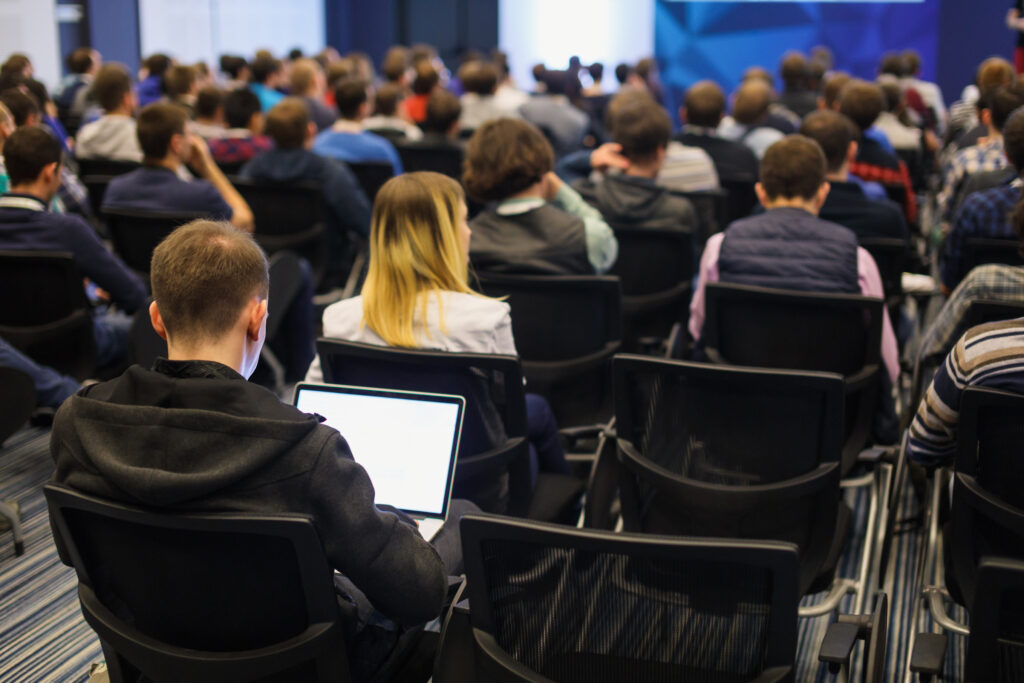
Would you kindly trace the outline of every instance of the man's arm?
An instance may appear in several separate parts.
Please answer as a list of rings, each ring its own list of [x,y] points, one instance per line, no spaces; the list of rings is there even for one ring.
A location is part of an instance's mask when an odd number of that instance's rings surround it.
[[[691,337],[695,341],[701,338],[703,324],[705,316],[705,289],[707,282],[718,282],[718,259],[722,242],[724,238],[724,233],[719,233],[709,237],[700,261],[697,284],[691,300],[688,327]]]
[[[191,150],[189,164],[197,175],[210,183],[232,211],[230,222],[243,231],[253,232],[254,226],[253,216],[250,208],[213,160],[206,142],[202,138],[189,134],[189,139]]]
[[[953,379],[963,374],[957,368],[963,347],[962,339],[939,368],[927,390],[908,431],[907,452],[912,461],[924,465],[941,465],[953,459],[956,448],[956,429],[958,424],[960,403],[964,384]]]
[[[122,262],[103,245],[92,228],[78,216],[66,216],[61,219],[66,222],[65,235],[68,240],[77,265],[81,274],[109,293],[112,301],[131,314],[146,303],[147,295],[144,283]]]
[[[545,197],[556,206],[581,219],[584,224],[588,258],[596,273],[600,274],[606,272],[613,266],[618,254],[618,244],[614,234],[599,211],[585,202],[577,192],[567,185],[553,172],[549,172],[545,177],[546,188]]]

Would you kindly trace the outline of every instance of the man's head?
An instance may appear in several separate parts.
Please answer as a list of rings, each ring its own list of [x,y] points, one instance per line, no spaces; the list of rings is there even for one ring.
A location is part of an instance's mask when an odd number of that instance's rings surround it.
[[[652,178],[664,163],[666,149],[672,134],[672,123],[665,111],[646,91],[628,91],[618,94],[608,106],[608,121],[612,139],[622,146],[621,152],[629,161],[632,167],[645,167],[652,171]]]
[[[879,79],[879,86],[884,94],[885,107],[885,111],[897,113],[901,110],[903,102],[903,95],[899,83],[893,79],[890,78],[885,80]]]
[[[315,124],[311,123],[309,110],[304,101],[297,97],[286,97],[267,112],[264,130],[266,134],[273,139],[276,149],[300,149],[310,143],[316,132]]]
[[[299,59],[291,65],[289,76],[289,87],[292,95],[299,96],[319,97],[323,94],[326,84],[322,69],[316,61],[311,59]]]
[[[760,66],[751,66],[745,70],[742,76],[741,83],[743,83],[754,80],[759,80],[765,82],[769,87],[773,87],[774,83],[771,73],[766,69]]]
[[[733,106],[733,116],[738,123],[749,126],[759,123],[766,114],[774,98],[774,94],[769,84],[758,78],[752,78],[742,83],[736,93]]]
[[[901,54],[891,52],[884,54],[879,64],[879,73],[900,78],[906,75],[907,67]]]
[[[829,174],[838,174],[843,170],[847,161],[856,155],[856,142],[858,135],[855,125],[845,116],[830,110],[818,110],[807,115],[803,120],[799,133],[818,143],[824,153]]]
[[[150,275],[154,300],[150,307],[151,320],[155,330],[168,341],[169,355],[179,360],[202,360],[203,350],[214,347],[227,350],[238,361],[236,369],[246,378],[254,371],[265,337],[269,277],[266,256],[250,235],[225,222],[196,220],[175,230],[156,247],[152,257]]]
[[[780,73],[784,86],[786,90],[798,90],[805,87],[809,71],[808,64],[804,55],[796,51],[790,51],[784,55],[780,65]]]
[[[625,63],[619,63],[615,68],[614,72],[616,77],[616,79],[620,86],[624,86],[628,81],[630,76],[633,71],[629,64]]]
[[[872,126],[885,107],[885,99],[881,88],[876,84],[861,80],[853,80],[843,88],[840,97],[840,113],[849,117],[858,127],[861,133]]]
[[[218,86],[207,86],[200,90],[197,96],[195,107],[195,114],[197,119],[220,122],[224,120],[224,93]]]
[[[32,77],[33,73],[33,66],[28,56],[22,53],[12,53],[0,66],[0,72],[7,74],[14,74],[26,78]]]
[[[990,113],[989,122],[993,133],[998,133],[1002,131],[1006,122],[1012,113],[1024,104],[1024,85],[1018,84],[996,88],[988,97],[988,109]]]
[[[249,73],[249,68],[248,63],[245,58],[237,55],[233,55],[225,54],[220,57],[219,62],[219,69],[232,80],[247,80]]]
[[[696,126],[711,127],[717,127],[722,119],[725,108],[725,94],[718,84],[709,80],[704,80],[696,83],[686,91],[682,116],[686,123]]]
[[[587,69],[595,85],[599,84],[603,81],[604,66],[602,63],[598,62],[588,66]]]
[[[165,159],[171,154],[175,155],[179,161],[188,161],[188,143],[185,137],[185,128],[188,114],[180,106],[168,103],[154,103],[143,108],[138,117],[136,133],[145,160],[149,162],[157,162]]]
[[[387,81],[399,84],[404,86],[405,79],[409,64],[409,56],[407,48],[400,46],[393,46],[388,51],[381,66],[381,71]]]
[[[520,119],[502,118],[486,122],[477,129],[468,143],[465,160],[463,183],[469,195],[482,202],[499,201],[519,194],[541,182],[554,165],[554,154],[550,143],[536,127]]]
[[[269,88],[273,88],[278,87],[282,71],[282,65],[280,61],[268,55],[261,55],[254,59],[250,67],[253,82],[264,85]]]
[[[1005,155],[1010,162],[1020,175],[1024,174],[1024,108],[1017,108],[1008,118],[1002,129]]]
[[[422,124],[423,131],[448,136],[452,136],[457,133],[457,126],[461,112],[461,105],[458,98],[446,90],[438,88],[430,95],[427,102],[426,117]]]
[[[499,79],[498,69],[492,64],[480,61],[466,63],[459,71],[459,78],[466,92],[473,93],[483,96],[491,95],[495,92]]]
[[[440,77],[430,60],[422,59],[416,63],[414,70],[414,75],[411,87],[414,94],[419,95],[428,95],[439,85]]]
[[[399,84],[388,81],[379,86],[375,94],[374,103],[374,114],[378,116],[391,117],[395,116],[398,109],[398,105],[403,98],[404,92],[403,88]]]
[[[985,93],[997,87],[1011,84],[1015,78],[1014,67],[1006,60],[1000,57],[990,57],[980,64],[976,73],[976,85],[981,93]]]
[[[169,68],[164,75],[164,91],[168,98],[173,100],[182,98],[190,95],[194,95],[198,86],[198,79],[196,70],[194,67],[186,65],[176,65]]]
[[[335,89],[335,99],[337,108],[342,119],[353,121],[360,121],[368,115],[369,107],[369,83],[361,78],[350,78],[339,83]]]
[[[761,202],[767,208],[783,205],[799,205],[815,213],[819,210],[827,195],[829,187],[825,179],[827,165],[825,155],[816,141],[802,135],[789,135],[770,146],[766,151],[760,165],[760,181],[755,188]]]
[[[135,106],[135,98],[132,88],[132,79],[124,65],[117,63],[107,63],[102,66],[96,76],[92,86],[93,96],[106,113],[117,113],[131,114]]]
[[[263,124],[259,97],[248,88],[239,88],[228,93],[224,99],[224,111],[226,123],[229,128],[247,129],[257,135],[261,132]]]
[[[913,77],[918,75],[920,73],[922,65],[921,55],[916,51],[912,49],[907,49],[902,54],[905,75]]]
[[[80,47],[71,52],[67,58],[67,64],[69,71],[73,74],[87,74],[94,73],[100,68],[100,58],[98,52],[88,47]]]
[[[59,141],[46,130],[38,126],[24,126],[14,131],[6,141],[3,148],[5,163],[12,190],[28,192],[48,202],[54,197],[60,184],[60,171],[63,150]]]
[[[167,54],[157,53],[146,58],[143,62],[143,67],[149,77],[163,77],[164,73],[173,65],[173,61]]]
[[[17,127],[31,126],[37,124],[40,120],[40,104],[34,96],[20,88],[10,88],[0,93],[0,101],[10,112]]]
[[[842,72],[836,72],[831,77],[826,80],[822,89],[822,95],[818,102],[819,108],[828,109],[835,111],[839,111],[841,93],[847,84],[852,80],[849,74]]]

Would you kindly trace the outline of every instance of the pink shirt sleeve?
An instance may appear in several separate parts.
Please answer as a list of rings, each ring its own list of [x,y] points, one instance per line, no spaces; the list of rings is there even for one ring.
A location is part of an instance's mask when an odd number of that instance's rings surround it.
[[[724,233],[718,233],[710,237],[706,243],[699,267],[697,283],[691,301],[688,328],[692,337],[695,341],[701,337],[705,311],[705,301],[704,290],[707,282],[717,282],[719,278],[718,269],[718,260]]]
[[[884,292],[880,275],[872,256],[863,247],[858,247],[858,280],[862,295],[884,299]],[[899,374],[899,356],[897,342],[887,309],[883,306],[883,320],[881,344],[881,352],[882,360],[895,386]]]

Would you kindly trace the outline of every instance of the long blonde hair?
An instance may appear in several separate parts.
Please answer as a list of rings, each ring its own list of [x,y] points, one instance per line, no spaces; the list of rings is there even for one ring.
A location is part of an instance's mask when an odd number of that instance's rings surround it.
[[[445,332],[440,292],[474,293],[467,283],[467,259],[457,234],[464,198],[461,186],[449,177],[433,172],[414,172],[393,177],[380,190],[375,200],[370,238],[370,258],[368,274],[362,290],[364,324],[391,346],[413,348],[418,346],[413,326],[418,305],[424,332],[429,336],[426,321],[428,298],[432,293],[437,297],[441,331]]]

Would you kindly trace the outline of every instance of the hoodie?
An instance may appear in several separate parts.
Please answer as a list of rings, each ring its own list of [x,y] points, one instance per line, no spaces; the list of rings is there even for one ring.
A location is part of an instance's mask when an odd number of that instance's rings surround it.
[[[657,186],[653,180],[640,177],[608,174],[598,184],[588,180],[577,181],[574,186],[585,200],[599,210],[609,225],[615,229],[644,228],[678,229],[692,234],[696,221],[693,206],[686,198],[672,194],[668,189]]]
[[[374,490],[364,469],[354,461],[344,437],[317,418],[280,402],[272,392],[248,382],[228,367],[205,361],[175,362],[159,359],[152,370],[133,365],[120,378],[84,389],[64,403],[54,419],[50,450],[56,465],[53,481],[95,496],[168,512],[223,511],[302,514],[311,516],[332,567],[348,577],[382,614],[408,625],[422,623],[438,616],[447,590],[446,571],[436,551],[396,515],[374,507]]]

